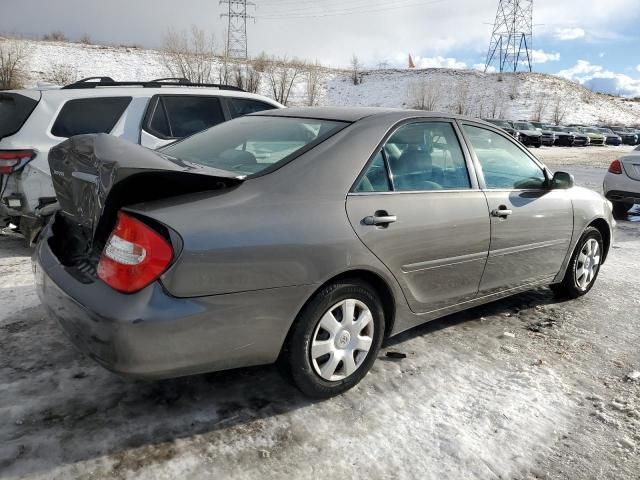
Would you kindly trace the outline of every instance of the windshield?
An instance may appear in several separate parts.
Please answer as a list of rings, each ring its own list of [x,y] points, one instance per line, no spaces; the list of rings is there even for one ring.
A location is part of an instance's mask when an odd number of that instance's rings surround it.
[[[22,95],[11,93],[0,93],[0,139],[9,136],[13,135],[19,131],[39,102]]]
[[[584,128],[582,129],[584,133],[601,134],[601,132],[594,128]]]
[[[246,116],[219,125],[159,150],[164,154],[190,162],[232,172],[242,176],[253,175],[267,169],[274,169],[294,158],[305,149],[312,148],[348,125],[346,122],[298,118],[262,116]]]
[[[532,125],[530,123],[524,122],[516,122],[518,123],[514,123],[515,128],[516,128],[519,130],[536,130],[536,128]]]

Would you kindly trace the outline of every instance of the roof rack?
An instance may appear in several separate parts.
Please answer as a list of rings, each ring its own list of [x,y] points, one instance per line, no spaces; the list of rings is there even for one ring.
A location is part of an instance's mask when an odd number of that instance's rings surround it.
[[[100,87],[124,87],[129,86],[133,87],[154,88],[159,88],[171,86],[190,87],[215,88],[222,90],[228,90],[244,92],[245,90],[235,86],[220,84],[196,83],[184,78],[175,77],[157,79],[150,81],[115,81],[110,77],[89,77],[65,86],[61,89],[90,89]]]

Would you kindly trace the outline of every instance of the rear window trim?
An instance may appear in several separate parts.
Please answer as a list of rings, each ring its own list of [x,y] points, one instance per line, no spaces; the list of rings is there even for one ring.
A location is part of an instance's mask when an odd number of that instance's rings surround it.
[[[232,120],[237,120],[242,118],[257,117],[262,117],[267,116],[273,118],[282,118],[304,120],[313,120],[339,123],[344,124],[328,135],[319,139],[318,138],[275,163],[258,172],[247,175],[238,175],[244,180],[249,180],[261,177],[269,174],[280,169],[319,145],[325,142],[352,125],[357,122],[341,120],[332,120],[323,118],[307,117],[294,117],[274,115],[263,115],[260,113],[255,115],[253,114],[245,115]],[[165,148],[173,147],[191,137],[185,137],[169,145],[159,148],[158,151],[173,158],[181,158],[164,152]],[[199,164],[190,160],[181,159],[181,160]]]

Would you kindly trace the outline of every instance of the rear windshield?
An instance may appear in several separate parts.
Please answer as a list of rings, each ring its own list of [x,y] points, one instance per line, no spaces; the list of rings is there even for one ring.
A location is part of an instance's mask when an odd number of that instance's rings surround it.
[[[161,149],[164,154],[187,161],[232,172],[241,175],[253,175],[261,172],[266,173],[278,167],[318,144],[348,125],[346,122],[298,118],[259,116],[236,119],[222,124]]]
[[[38,101],[22,95],[11,93],[0,93],[0,139],[9,136],[13,135],[19,131],[37,105]]]

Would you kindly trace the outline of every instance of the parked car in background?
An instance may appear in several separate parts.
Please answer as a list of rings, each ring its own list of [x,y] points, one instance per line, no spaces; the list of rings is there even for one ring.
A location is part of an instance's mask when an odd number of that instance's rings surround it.
[[[604,146],[606,143],[606,136],[595,127],[576,127],[579,132],[589,137],[589,144],[592,145]]]
[[[107,135],[76,136],[52,149],[49,159],[61,208],[43,232],[34,256],[37,291],[50,316],[59,322],[75,344],[103,366],[122,374],[148,378],[164,378],[281,361],[300,390],[311,397],[328,397],[349,390],[365,376],[376,359],[382,340],[433,319],[542,285],[552,285],[556,294],[576,298],[590,291],[610,248],[613,221],[609,202],[597,192],[574,186],[571,174],[550,171],[505,131],[480,120],[418,111],[353,108],[291,108],[258,113],[226,122],[155,152]]]
[[[622,138],[612,130],[608,128],[604,127],[596,127],[596,131],[597,130],[601,132],[605,135],[605,141],[606,145],[618,146],[622,144]]]
[[[516,138],[520,141],[526,146],[531,146],[539,149],[542,145],[542,133],[538,130],[532,125],[528,122],[524,121],[515,121],[511,123],[513,127],[516,131]]]
[[[517,134],[517,131],[509,121],[497,119],[485,119],[483,120],[496,126],[497,126],[505,131],[515,138]]]
[[[609,127],[618,135],[621,137],[623,144],[630,145],[636,145],[638,142],[638,135],[630,129],[625,128],[627,127],[615,126]]]
[[[50,148],[74,135],[93,133],[107,133],[153,149],[170,143],[220,123],[251,112],[283,107],[276,102],[263,96],[248,93],[232,86],[195,84],[185,79],[161,79],[148,82],[116,82],[106,76],[82,80],[62,88],[41,88],[0,92],[0,228],[14,222],[29,241],[34,239],[46,218],[56,207],[56,200],[47,159]]]
[[[554,132],[549,129],[547,125],[541,122],[537,122],[531,121],[533,122],[528,122],[536,128],[536,130],[540,131],[542,135],[541,139],[542,145],[547,146],[554,146],[556,138]]]
[[[555,146],[562,146],[571,147],[574,143],[575,137],[568,128],[557,126],[552,126],[550,125],[546,127],[555,134]]]
[[[623,156],[618,160],[614,160],[611,164],[605,177],[603,186],[605,197],[613,203],[613,212],[615,217],[619,218],[623,218],[631,207],[636,203],[640,203],[640,152],[633,151],[631,154]]]

